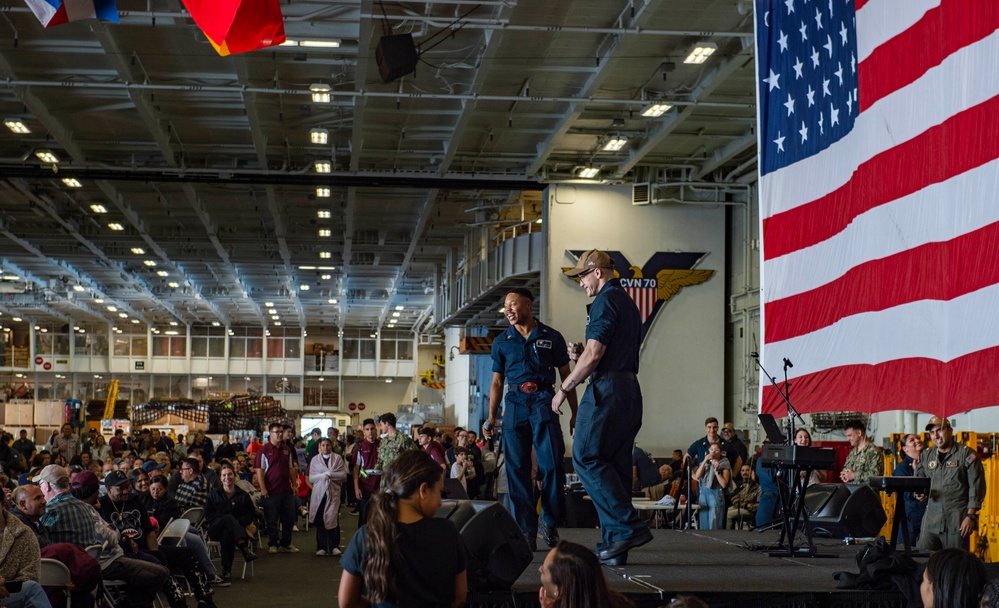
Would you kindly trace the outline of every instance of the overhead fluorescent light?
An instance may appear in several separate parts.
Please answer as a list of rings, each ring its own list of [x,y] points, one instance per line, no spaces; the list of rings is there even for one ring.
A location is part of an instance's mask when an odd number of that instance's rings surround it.
[[[172,326],[177,326],[180,324],[176,321],[171,321],[168,323]]]
[[[331,173],[332,163],[328,160],[315,161],[314,166],[316,173],[326,174]]]
[[[300,265],[297,269],[304,270],[316,270],[316,266],[308,265]]]
[[[107,213],[107,208],[101,204],[95,203],[90,205],[90,209],[95,213],[99,214],[103,214]]]
[[[334,270],[336,269],[335,266],[318,266],[318,270]]]
[[[321,48],[339,48],[341,45],[341,41],[337,40],[303,40],[298,42],[298,46],[302,47]]]
[[[35,152],[36,157],[42,162],[45,163],[54,164],[60,162],[58,157],[52,152],[47,150],[39,150]]]
[[[717,51],[717,45],[710,42],[699,42],[691,49],[687,57],[685,58],[684,63],[689,64],[703,64],[713,53]]]
[[[273,302],[265,302],[265,307],[270,308],[271,308],[274,306]]]
[[[155,267],[157,264],[157,262],[153,260],[144,260],[143,264],[149,267]]]
[[[31,131],[22,120],[14,118],[9,118],[4,120],[5,126],[15,134],[29,134]]]
[[[85,290],[85,289],[83,286],[79,285],[74,285],[72,288],[73,290],[77,292],[81,292]]]
[[[328,274],[324,274],[320,276],[322,280],[328,280],[332,278],[332,275]]]
[[[323,128],[315,128],[310,130],[310,139],[311,143],[316,144],[328,144],[328,130]]]
[[[328,187],[316,187],[316,196],[319,198],[329,198],[331,195],[331,189]]]
[[[648,117],[652,118],[659,117],[663,115],[670,110],[673,106],[667,103],[654,103],[643,108],[641,115],[644,117]]]
[[[330,219],[331,217],[331,212],[330,210],[320,209],[321,210],[317,210],[317,217],[320,219]]]
[[[321,251],[318,256],[322,259],[330,259],[331,257],[331,252],[327,251]]]
[[[124,312],[119,312],[118,315],[121,318],[128,318],[128,314]]]
[[[396,311],[403,311],[404,309],[405,308],[401,305],[397,305],[395,308]]]
[[[94,303],[98,304],[102,304],[104,303],[104,299],[100,298],[95,298],[94,301]]]
[[[161,277],[168,277],[170,273],[164,270],[160,270],[156,272],[157,275]]]
[[[277,321],[273,324],[276,326],[280,326],[283,324],[279,321]],[[270,335],[269,332],[268,335]]]
[[[596,167],[581,167],[578,172],[578,177],[585,179],[591,179],[596,177],[600,173],[600,169]]]
[[[626,145],[628,140],[627,137],[616,135],[608,138],[602,148],[602,151],[619,151]]]
[[[331,100],[330,89],[329,85],[321,84],[312,84],[310,87],[312,101],[315,103],[330,103]]]
[[[145,254],[145,252],[143,248],[137,247],[131,248],[132,253],[137,255],[141,255]]]
[[[171,288],[178,288],[179,286],[180,285],[176,282],[169,282],[168,285]]]
[[[65,178],[61,180],[67,187],[74,188],[81,188],[83,184],[76,179],[72,178]]]
[[[335,298],[330,298],[328,301],[329,304],[337,304],[338,300]]]
[[[331,230],[329,229],[319,229],[318,232],[318,236],[321,237],[330,237],[331,235]]]
[[[105,308],[110,312],[117,312],[117,307],[113,305],[110,305]]]
[[[120,223],[114,222],[112,222],[108,224],[108,228],[114,231],[122,231],[124,230],[124,226]]]
[[[301,284],[300,286],[300,290],[303,291],[308,291],[310,288],[311,287],[307,284]]]
[[[276,315],[271,315],[271,318],[274,320],[279,320],[279,315],[274,314]]]
[[[401,316],[401,312],[395,311],[397,312],[393,312],[392,315],[394,317],[399,317]]]
[[[273,315],[277,314],[277,310],[273,308],[272,308],[268,310],[268,311],[269,314]]]
[[[165,334],[170,336],[174,336],[178,335],[178,332],[174,330],[168,330],[164,332]]]
[[[141,322],[137,319],[131,319],[131,323],[135,324],[139,324]]]

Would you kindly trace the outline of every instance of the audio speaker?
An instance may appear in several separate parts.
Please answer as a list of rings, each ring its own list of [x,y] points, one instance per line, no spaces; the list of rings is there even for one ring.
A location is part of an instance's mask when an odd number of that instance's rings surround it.
[[[444,501],[436,516],[450,519],[457,527],[465,545],[467,556],[467,579],[469,591],[507,591],[532,562],[533,554],[521,530],[509,512],[499,502],[485,501]]]
[[[807,488],[805,496],[805,508],[809,515],[809,524],[813,535],[831,538],[862,537],[876,537],[888,519],[881,504],[879,495],[867,485],[853,484],[817,484]]]
[[[375,57],[380,76],[385,84],[415,71],[416,64],[418,60],[418,54],[411,34],[395,34],[381,37],[377,45]]]

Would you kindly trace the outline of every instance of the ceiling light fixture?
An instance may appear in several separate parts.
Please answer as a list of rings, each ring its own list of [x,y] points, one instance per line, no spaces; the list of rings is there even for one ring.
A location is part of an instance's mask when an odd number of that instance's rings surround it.
[[[95,298],[94,301],[97,304],[102,304],[104,303],[104,299],[100,298]]]
[[[168,323],[172,326],[177,326],[180,324],[176,321],[171,321]]]
[[[325,274],[321,275],[321,277],[322,280],[327,280],[331,279],[331,275],[329,274]]]
[[[670,110],[673,106],[667,103],[654,103],[643,108],[641,115],[644,117],[653,118],[660,117]]]
[[[620,135],[615,135],[609,137],[604,144],[601,151],[610,152],[614,152],[619,151],[627,144],[628,138]]]
[[[79,285],[74,285],[73,288],[73,290],[77,292],[81,292],[84,291],[85,288],[83,286]]]
[[[174,288],[178,288],[179,286],[180,285],[176,282],[169,282],[168,285],[169,287]]]
[[[397,305],[395,308],[396,311],[403,311],[404,309],[405,308],[401,305]]]
[[[327,251],[321,251],[318,256],[322,259],[330,259],[331,257],[331,252]]]
[[[106,310],[110,312],[117,312],[117,307],[113,305],[110,305],[106,307]]]
[[[4,120],[5,126],[15,134],[29,134],[31,131],[22,120],[14,118],[9,118]]]
[[[83,184],[76,179],[72,178],[65,178],[61,180],[67,187],[74,188],[81,188]]]
[[[315,128],[310,130],[310,140],[312,144],[318,144],[320,145],[328,143],[328,130],[321,128]]]
[[[342,45],[340,40],[302,40],[297,43],[300,47],[323,48],[338,48]]]
[[[330,298],[328,301],[329,304],[337,304],[338,300],[335,298]]]
[[[401,312],[395,311],[397,312],[393,312],[392,315],[394,317],[401,317]]]
[[[99,214],[103,214],[107,213],[107,208],[101,204],[95,203],[90,205],[90,209],[95,213]]]
[[[265,302],[265,307],[270,308],[271,308],[274,306],[273,302]]]
[[[303,291],[308,291],[310,288],[311,287],[307,284],[301,284],[300,286],[300,290]]]
[[[153,260],[144,260],[143,264],[149,267],[155,267],[157,264],[157,262]]]
[[[268,313],[272,315],[277,314],[277,310],[274,308],[270,308],[269,310],[268,308]]]
[[[124,312],[121,312],[117,315],[121,318],[128,318],[128,314]]]
[[[141,322],[137,319],[131,319],[131,323],[135,324],[139,324]]]
[[[716,52],[718,47],[715,43],[707,42],[699,42],[691,49],[684,61],[685,64],[703,64],[712,54]]]
[[[596,167],[579,167],[578,170],[578,177],[585,179],[592,179],[598,176],[600,172],[600,169]]]
[[[316,270],[316,266],[308,265],[300,265],[298,268],[301,270]]]
[[[116,222],[112,222],[108,224],[108,228],[109,228],[114,231],[123,231],[125,227],[121,224]]]
[[[323,228],[325,229],[319,229],[318,232],[318,236],[321,237],[331,237],[331,229],[327,229]]]
[[[321,103],[326,104],[331,102],[330,88],[329,85],[323,84],[311,84],[310,88],[312,100],[315,103]]]
[[[160,270],[156,272],[157,275],[161,277],[168,277],[170,273],[164,270]]]
[[[331,173],[332,165],[329,160],[319,160],[314,163],[314,168],[317,173],[326,174]]]
[[[130,249],[133,254],[140,255],[144,255],[145,253],[144,249],[139,247],[135,247]]]
[[[327,210],[318,210],[317,213],[317,217],[320,219],[330,219],[331,217],[331,211]]]
[[[35,152],[36,157],[43,163],[55,164],[60,162],[58,157],[52,152],[48,150],[39,150]]]
[[[331,189],[328,187],[316,187],[316,194],[317,198],[329,198],[331,195]]]

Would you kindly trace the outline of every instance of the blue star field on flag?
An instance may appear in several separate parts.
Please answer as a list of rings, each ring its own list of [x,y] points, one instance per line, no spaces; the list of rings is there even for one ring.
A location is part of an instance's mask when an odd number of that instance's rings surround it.
[[[761,174],[766,174],[824,150],[851,130],[858,113],[856,22],[853,0],[756,0],[759,99],[761,127]]]

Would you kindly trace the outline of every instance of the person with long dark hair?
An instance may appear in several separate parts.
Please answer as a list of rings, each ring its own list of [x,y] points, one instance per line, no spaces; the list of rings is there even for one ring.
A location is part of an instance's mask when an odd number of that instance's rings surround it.
[[[924,608],[977,608],[982,592],[987,580],[984,564],[978,557],[964,549],[950,548],[933,553],[927,563],[920,588]]]
[[[400,453],[383,474],[383,489],[372,497],[368,519],[353,537],[341,560],[343,570],[338,593],[339,608],[366,608],[371,605],[392,606],[464,606],[467,594],[466,561],[463,543],[456,527],[450,520],[433,518],[440,506],[443,483],[443,473],[440,466],[424,451],[407,450]]]
[[[604,576],[599,560],[593,551],[581,545],[564,540],[561,541],[549,552],[540,568],[542,586],[539,591],[539,602],[542,608],[634,608],[634,604],[623,595],[610,589]]]

